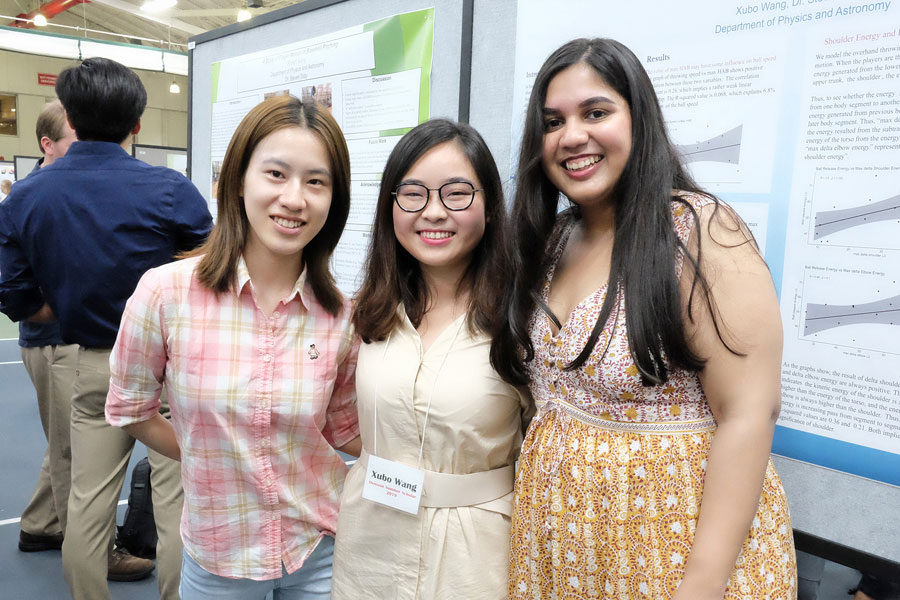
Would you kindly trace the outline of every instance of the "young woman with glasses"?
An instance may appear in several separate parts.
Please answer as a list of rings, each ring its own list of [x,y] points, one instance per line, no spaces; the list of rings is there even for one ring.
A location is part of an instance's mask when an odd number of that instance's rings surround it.
[[[349,211],[349,157],[344,136],[326,108],[287,95],[264,100],[249,112],[234,132],[223,162],[218,197],[218,220],[207,242],[189,258],[146,272],[127,304],[111,359],[110,390],[106,406],[107,419],[166,456],[181,460],[184,503],[181,529],[184,545],[180,594],[183,600],[263,600],[271,592],[275,600],[329,599],[332,558],[340,489],[347,469],[336,449],[357,454],[359,441],[353,381],[358,343],[350,323],[350,303],[341,295],[329,270],[329,259],[340,237]],[[156,414],[163,382],[170,397],[171,423]]]
[[[418,126],[403,137],[389,156],[381,184],[364,282],[355,302],[353,321],[362,340],[357,375],[358,405],[363,452],[348,476],[341,499],[332,594],[334,600],[377,598],[436,600],[466,598],[505,599],[513,473],[530,404],[528,396],[501,380],[489,363],[490,335],[500,310],[501,284],[508,275],[503,247],[505,214],[498,170],[482,137],[470,126],[437,119]]]
[[[515,242],[512,297],[508,303],[508,326],[495,336],[498,370],[509,380],[529,384],[539,409],[523,444],[517,477],[510,563],[509,599],[570,598],[713,600],[787,600],[796,597],[796,565],[786,496],[768,455],[780,402],[781,321],[774,284],[748,229],[733,210],[699,188],[689,176],[667,134],[661,109],[649,78],[635,55],[621,44],[604,38],[569,42],[551,54],[537,74],[527,109],[513,212]],[[571,202],[571,209],[557,213],[561,193]]]

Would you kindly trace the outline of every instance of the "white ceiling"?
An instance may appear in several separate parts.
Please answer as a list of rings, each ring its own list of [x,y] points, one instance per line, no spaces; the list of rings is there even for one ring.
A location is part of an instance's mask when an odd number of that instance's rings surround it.
[[[122,42],[140,43],[148,46],[161,47],[184,52],[189,37],[235,23],[237,11],[247,6],[247,0],[178,0],[177,6],[161,13],[149,14],[139,10],[143,0],[92,0],[87,3],[75,4],[69,9],[52,18],[46,27],[36,29],[50,33]],[[12,17],[37,10],[51,0],[0,0],[0,15]],[[264,7],[248,9],[254,16],[298,3],[304,0],[263,0]],[[10,18],[0,19],[0,25],[11,26]],[[119,34],[127,37],[106,35],[100,32]]]

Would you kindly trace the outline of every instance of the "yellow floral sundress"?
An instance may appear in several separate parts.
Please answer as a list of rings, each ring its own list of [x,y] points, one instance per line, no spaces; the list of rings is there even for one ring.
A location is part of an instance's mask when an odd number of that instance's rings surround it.
[[[628,347],[622,296],[586,365],[571,372],[562,369],[581,352],[598,315],[606,290],[601,287],[575,307],[560,331],[553,336],[548,316],[536,309],[529,328],[536,355],[531,364],[532,392],[539,410],[525,437],[516,478],[509,575],[510,600],[652,599],[671,599],[683,576],[699,513],[707,455],[715,430],[715,422],[696,373],[671,368],[666,384],[644,388]],[[726,600],[796,599],[796,561],[786,496],[775,469],[769,460],[758,510],[727,585]],[[562,215],[550,243],[550,267],[541,294],[546,303],[555,267],[576,220],[568,214]],[[679,202],[672,202],[676,232],[685,243],[694,224],[692,214]],[[685,195],[697,210],[710,200]]]

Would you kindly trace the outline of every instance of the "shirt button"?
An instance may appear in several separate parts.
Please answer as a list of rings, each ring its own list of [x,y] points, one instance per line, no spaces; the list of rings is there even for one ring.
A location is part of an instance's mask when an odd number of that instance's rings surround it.
[[[277,513],[273,512],[270,517],[272,521],[274,521],[278,520],[279,517]]]
[[[271,355],[267,354],[266,354],[262,356],[263,360],[263,361],[267,363],[271,361]]]
[[[265,438],[261,440],[260,441],[260,445],[263,447],[268,447],[269,443],[269,440]]]
[[[272,479],[270,478],[266,478],[265,483],[266,486],[268,487],[272,485]]]
[[[276,311],[277,312],[274,312],[272,316],[276,319],[280,318],[280,312]]]

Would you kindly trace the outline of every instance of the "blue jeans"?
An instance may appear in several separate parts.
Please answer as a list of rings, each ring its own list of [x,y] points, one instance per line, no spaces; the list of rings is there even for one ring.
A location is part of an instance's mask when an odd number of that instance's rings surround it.
[[[321,540],[316,548],[300,569],[291,574],[286,573],[282,564],[282,577],[278,579],[259,581],[248,579],[236,579],[219,576],[208,572],[197,564],[187,553],[183,551],[183,557],[180,592],[182,600],[264,600],[271,591],[273,600],[330,600],[334,538],[326,535]]]

